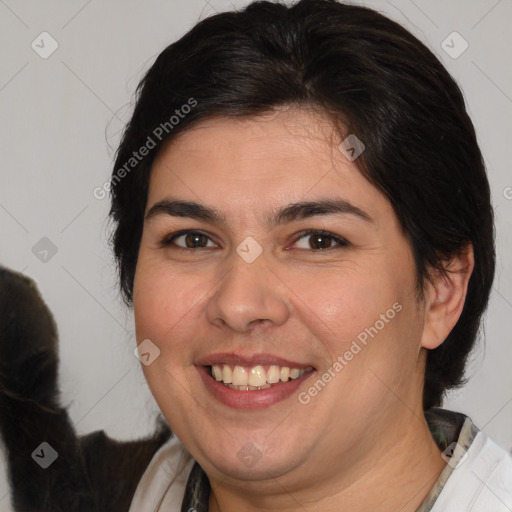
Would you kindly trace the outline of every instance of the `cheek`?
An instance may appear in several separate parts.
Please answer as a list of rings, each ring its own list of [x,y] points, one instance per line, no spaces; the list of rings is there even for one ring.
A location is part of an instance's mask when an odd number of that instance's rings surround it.
[[[168,270],[163,270],[156,265],[145,265],[144,259],[141,259],[137,268],[134,284],[133,305],[137,344],[148,338],[159,348],[160,354],[151,365],[142,365],[142,369],[151,392],[167,418],[166,409],[169,405],[183,402],[182,390],[186,379],[183,372],[188,370],[186,364],[190,358],[188,340],[196,322],[193,316],[197,310],[193,307],[197,301],[199,290],[195,292],[190,280],[185,280],[189,286],[184,286],[184,281]],[[186,401],[180,405],[186,408]]]
[[[303,303],[302,310],[311,320],[309,327],[329,355],[330,361],[340,362],[337,383],[343,387],[355,386],[360,397],[374,393],[372,385],[379,386],[378,379],[369,373],[370,369],[392,387],[398,386],[403,374],[414,370],[421,330],[421,319],[416,308],[412,288],[414,282],[412,273],[405,270],[402,275],[394,275],[392,268],[368,271],[356,267],[332,272],[330,279],[322,278],[307,280],[302,286],[299,293]],[[314,314],[309,313],[309,307]]]
[[[164,341],[165,337],[178,330],[181,324],[185,323],[189,314],[193,314],[194,298],[199,296],[194,292],[191,280],[181,279],[167,271],[160,269],[156,266],[145,265],[143,259],[138,265],[135,275],[133,305],[137,335],[137,339],[150,338],[158,344]]]
[[[334,269],[328,273],[318,274],[315,278],[311,277],[298,284],[298,295],[301,299],[302,304],[301,309],[305,312],[309,310],[314,313],[313,317],[318,325],[318,329],[325,331],[327,336],[336,339],[339,344],[342,340],[349,341],[379,320],[380,315],[385,313],[397,300],[397,293],[391,283],[379,282],[379,277],[363,271],[359,268]]]
[[[133,301],[133,307],[138,340],[141,336],[153,339],[158,337],[156,335],[160,329],[164,328],[169,316],[162,314],[172,309],[168,303],[168,296],[162,294],[161,280],[156,279],[148,272],[139,265],[135,275]]]

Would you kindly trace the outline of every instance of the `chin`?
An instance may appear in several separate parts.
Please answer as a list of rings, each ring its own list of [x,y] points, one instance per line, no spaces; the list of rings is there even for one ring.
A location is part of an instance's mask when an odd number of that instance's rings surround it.
[[[219,473],[223,475],[228,475],[232,478],[247,481],[262,481],[282,476],[288,473],[300,465],[304,455],[304,446],[299,437],[297,442],[292,442],[289,435],[286,444],[282,438],[273,440],[269,444],[268,431],[258,436],[254,431],[239,432],[231,437],[227,435],[215,445],[215,449],[208,445],[202,447],[198,444],[198,451],[194,450],[193,456],[208,474]],[[256,438],[260,438],[262,442],[256,442]]]

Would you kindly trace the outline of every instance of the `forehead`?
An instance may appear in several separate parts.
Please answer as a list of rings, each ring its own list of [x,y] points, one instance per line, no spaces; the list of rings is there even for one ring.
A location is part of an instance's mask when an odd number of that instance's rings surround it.
[[[171,159],[178,153],[187,153],[187,158],[197,158],[202,159],[207,156],[212,159],[212,164],[222,161],[222,169],[231,161],[237,161],[242,164],[252,160],[273,160],[276,164],[290,160],[297,160],[315,154],[317,160],[330,161],[332,150],[341,140],[337,129],[326,115],[317,110],[283,107],[260,115],[234,118],[222,117],[212,117],[196,123],[173,139],[162,150],[155,163],[156,166],[162,158]],[[265,169],[260,168],[258,174],[264,173]]]
[[[221,205],[223,210],[241,216],[253,211],[279,207],[286,203],[332,197],[343,198],[358,206],[377,215],[379,208],[389,209],[386,198],[363,177],[355,162],[351,162],[339,149],[342,136],[329,118],[317,111],[291,108],[272,112],[262,116],[241,118],[213,118],[200,122],[183,132],[164,147],[153,164],[149,189],[148,206],[168,195],[211,205]]]

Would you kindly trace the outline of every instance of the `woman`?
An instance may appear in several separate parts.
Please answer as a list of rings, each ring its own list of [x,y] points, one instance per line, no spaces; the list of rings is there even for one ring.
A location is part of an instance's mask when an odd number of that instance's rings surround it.
[[[0,268],[0,427],[8,451],[16,510],[217,511],[301,510],[498,512],[512,510],[512,458],[464,415],[440,408],[446,391],[462,384],[466,359],[475,343],[492,284],[495,265],[493,213],[483,160],[460,90],[434,55],[405,29],[372,10],[325,0],[302,0],[290,6],[258,1],[240,12],[223,13],[204,20],[162,52],[139,86],[137,104],[118,151],[111,182],[113,241],[124,299],[135,315],[138,356],[150,388],[173,434],[163,425],[152,440],[120,444],[97,432],[78,440],[69,419],[56,397],[56,328],[31,282]]]
[[[438,409],[447,390],[461,384],[467,354],[473,347],[494,276],[493,216],[481,153],[458,86],[430,51],[403,28],[372,10],[325,0],[302,0],[291,6],[258,1],[240,12],[222,13],[201,22],[159,56],[139,86],[137,103],[118,152],[112,179],[113,244],[125,299],[134,311],[139,352],[147,382],[174,435],[155,455],[137,490],[130,510],[387,510],[509,510],[512,505],[512,459],[463,415]]]

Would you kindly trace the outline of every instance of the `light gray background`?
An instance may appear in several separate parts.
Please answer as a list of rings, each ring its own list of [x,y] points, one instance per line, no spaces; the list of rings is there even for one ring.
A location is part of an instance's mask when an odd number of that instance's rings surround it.
[[[129,118],[135,86],[157,54],[203,18],[217,11],[246,5],[248,1],[206,0],[97,1],[54,1],[37,2],[0,0],[0,156],[0,263],[34,278],[56,319],[60,334],[60,384],[64,403],[71,406],[70,413],[80,435],[102,428],[114,438],[129,439],[152,432],[156,406],[146,386],[139,363],[132,353],[135,346],[131,313],[122,307],[117,291],[114,267],[106,241],[110,229],[106,220],[109,199],[96,200],[91,191],[109,179],[114,151],[124,124]],[[376,8],[406,26],[437,54],[462,87],[486,159],[496,212],[498,269],[486,322],[486,344],[480,344],[468,369],[470,385],[452,395],[445,406],[468,414],[505,448],[512,448],[512,349],[510,330],[512,326],[512,188],[510,127],[512,107],[511,34],[512,0],[397,0],[358,2]],[[455,30],[470,44],[467,50],[455,60],[444,51],[441,43]],[[58,42],[58,48],[47,60],[40,57],[30,45],[45,30]],[[49,237],[59,251],[45,264],[32,253],[32,248],[42,237]],[[0,512],[10,511],[4,460],[0,452]]]

